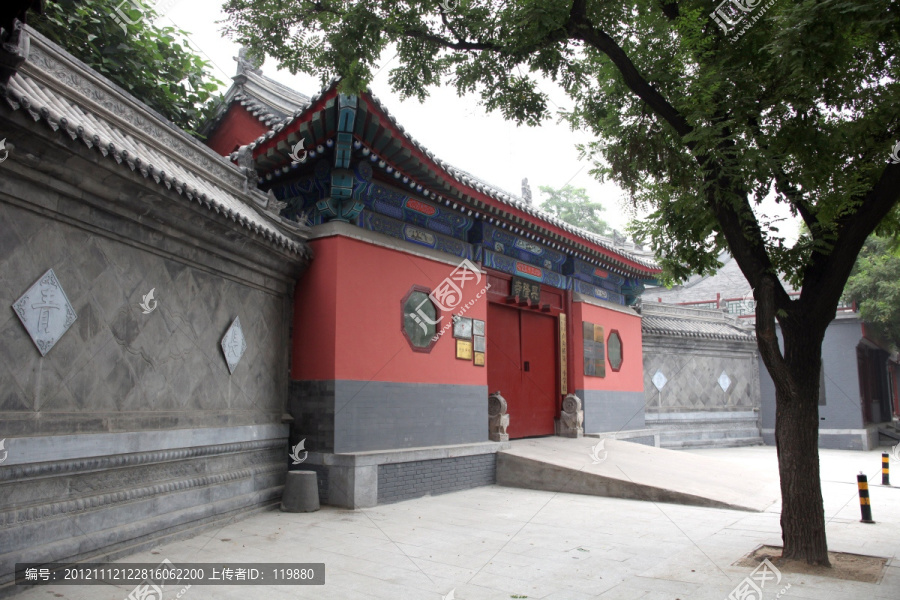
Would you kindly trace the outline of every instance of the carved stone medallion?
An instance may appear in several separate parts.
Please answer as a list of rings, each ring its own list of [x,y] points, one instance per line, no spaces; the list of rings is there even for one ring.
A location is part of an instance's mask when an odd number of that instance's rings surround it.
[[[245,351],[247,346],[239,318],[237,316],[225,334],[221,342],[222,349],[230,372],[232,374],[240,361]]]
[[[77,318],[76,314],[53,270],[51,268],[23,294],[12,306],[43,357],[46,355],[71,326]]]

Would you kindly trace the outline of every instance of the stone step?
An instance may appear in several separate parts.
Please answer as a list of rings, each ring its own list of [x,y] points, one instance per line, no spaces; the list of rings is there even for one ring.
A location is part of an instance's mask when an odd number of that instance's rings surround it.
[[[670,449],[703,448],[725,448],[764,445],[764,440],[759,436],[754,437],[732,438],[722,438],[703,440],[690,440],[678,442],[661,442],[661,447]]]
[[[882,439],[887,438],[894,441],[900,441],[900,431],[892,426],[878,426],[878,432]]]
[[[674,443],[689,442],[705,442],[718,440],[725,441],[736,439],[753,438],[760,438],[760,430],[754,427],[747,427],[738,429],[733,428],[723,429],[718,429],[708,428],[688,430],[660,430],[660,445],[665,447]]]

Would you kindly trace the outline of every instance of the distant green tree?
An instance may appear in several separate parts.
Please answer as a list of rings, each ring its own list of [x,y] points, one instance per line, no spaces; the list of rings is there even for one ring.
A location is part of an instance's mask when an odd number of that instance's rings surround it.
[[[208,72],[209,62],[197,55],[186,41],[187,32],[170,27],[156,27],[152,22],[159,16],[152,8],[135,0],[62,0],[46,2],[43,15],[29,17],[30,25],[92,68],[144,102],[181,128],[193,134],[216,107],[216,90],[223,84]]]
[[[873,325],[895,348],[900,348],[900,253],[900,242],[894,239],[871,236],[862,249],[845,289],[845,300],[857,303],[860,316],[865,323]]]
[[[599,216],[604,209],[601,204],[591,201],[585,189],[567,185],[559,190],[548,186],[539,186],[540,193],[548,196],[540,205],[541,209],[572,225],[600,235],[607,235],[610,231],[609,225]]]

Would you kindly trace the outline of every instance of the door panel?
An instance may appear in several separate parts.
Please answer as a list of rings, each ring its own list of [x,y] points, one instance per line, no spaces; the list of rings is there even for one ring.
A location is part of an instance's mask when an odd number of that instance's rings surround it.
[[[511,416],[514,404],[520,400],[522,384],[521,371],[520,323],[518,310],[489,302],[487,321],[487,348],[488,390],[490,394],[499,390],[508,403]]]
[[[554,434],[554,420],[557,415],[556,319],[549,316],[527,311],[521,311],[521,325],[523,376],[523,395],[525,399],[524,414],[519,419],[523,427],[517,435],[521,436],[550,435]],[[528,371],[524,368],[527,362]]]

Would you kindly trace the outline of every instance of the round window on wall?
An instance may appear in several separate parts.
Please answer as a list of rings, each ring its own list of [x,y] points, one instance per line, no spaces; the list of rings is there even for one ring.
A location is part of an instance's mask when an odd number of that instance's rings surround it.
[[[608,358],[610,366],[613,371],[619,371],[622,365],[623,361],[622,340],[617,330],[612,330],[609,335],[607,345]]]
[[[401,330],[412,350],[419,352],[430,352],[435,342],[434,338],[440,318],[439,311],[429,296],[430,290],[420,286],[413,286],[402,300],[401,305]]]

